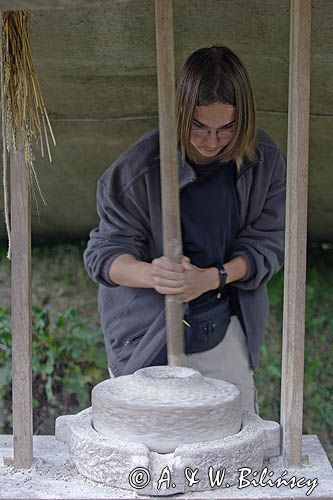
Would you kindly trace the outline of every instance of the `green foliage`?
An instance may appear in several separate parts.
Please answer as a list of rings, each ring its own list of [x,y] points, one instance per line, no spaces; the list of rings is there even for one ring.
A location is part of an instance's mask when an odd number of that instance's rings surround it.
[[[270,314],[269,323],[265,339],[260,352],[260,363],[258,368],[255,373],[255,379],[258,391],[258,399],[261,417],[279,421],[280,397],[281,369],[282,322],[283,294],[283,273],[279,272],[269,283],[268,288],[270,300]]]
[[[330,256],[330,265],[323,269],[322,262],[310,267],[308,271],[308,277],[306,311],[305,361],[304,388],[304,431],[318,434],[323,440],[329,438],[332,444],[333,438],[333,365],[332,361],[333,347],[333,320],[332,309],[333,285],[332,250]],[[325,428],[327,433],[325,437]]]
[[[53,433],[54,420],[57,415],[75,413],[90,404],[90,391],[93,385],[108,377],[107,364],[96,304],[97,288],[85,271],[82,264],[82,254],[87,242],[78,244],[59,244],[52,247],[42,246],[33,248],[32,258],[33,262],[33,303],[40,303],[42,307],[33,307],[33,359],[34,433]],[[333,459],[332,401],[333,387],[332,364],[333,338],[332,294],[333,286],[333,246],[321,244],[316,248],[312,245],[308,252],[307,279],[303,432],[307,434],[317,434],[329,456]],[[259,398],[260,413],[262,417],[279,421],[280,401],[283,289],[283,272],[279,272],[269,283],[268,289],[271,304],[268,330],[261,351],[260,363],[255,375]],[[0,432],[11,432],[11,340],[10,309],[3,307],[0,311]],[[5,284],[10,283],[9,262],[6,258],[7,248],[0,248],[0,276],[5,292]],[[9,293],[2,298],[1,304],[9,303]]]
[[[75,409],[83,408],[90,405],[90,389],[103,378],[109,377],[105,371],[107,365],[104,347],[100,330],[89,328],[89,320],[81,318],[76,310],[72,307],[68,308],[56,316],[55,321],[51,322],[48,310],[34,305],[32,309],[33,315],[33,368],[34,424],[38,429],[46,413],[57,414],[69,413]],[[6,401],[8,409],[10,405],[11,379],[11,339],[10,308],[0,308],[0,402]],[[8,410],[0,424],[0,432],[9,432],[11,423]]]
[[[0,308],[0,401],[4,400],[8,390],[8,387],[11,381],[11,325],[9,312],[9,308]],[[0,408],[2,408],[1,404]]]
[[[309,254],[307,270],[305,332],[304,373],[304,395],[303,434],[317,434],[330,457],[333,458],[333,413],[332,409],[333,381],[333,365],[332,361],[333,345],[333,317],[332,313],[333,281],[333,248],[324,249],[312,249]],[[270,282],[268,287],[271,305],[270,323],[261,352],[260,365],[255,374],[256,384],[258,389],[260,413],[263,418],[268,418],[279,421],[280,399],[282,336],[283,302],[283,274],[281,270]]]

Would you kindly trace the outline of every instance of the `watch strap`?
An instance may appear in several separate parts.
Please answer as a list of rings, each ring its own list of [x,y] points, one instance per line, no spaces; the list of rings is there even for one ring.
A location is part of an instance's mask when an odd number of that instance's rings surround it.
[[[220,278],[220,284],[217,290],[217,297],[218,299],[221,298],[222,294],[222,292],[226,284],[226,279],[227,281],[228,274],[224,266],[220,266],[222,267],[218,267],[219,274]]]

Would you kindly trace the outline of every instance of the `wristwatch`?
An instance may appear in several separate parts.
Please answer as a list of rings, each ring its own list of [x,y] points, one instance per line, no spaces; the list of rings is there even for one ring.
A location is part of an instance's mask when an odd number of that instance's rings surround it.
[[[218,267],[219,274],[220,278],[220,284],[217,290],[217,298],[220,299],[222,295],[223,288],[225,287],[228,274],[226,270],[223,265],[220,267]]]

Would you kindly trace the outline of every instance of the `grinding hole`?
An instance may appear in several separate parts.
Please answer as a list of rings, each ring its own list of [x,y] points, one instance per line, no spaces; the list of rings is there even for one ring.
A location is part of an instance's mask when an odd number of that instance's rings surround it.
[[[196,371],[190,368],[182,367],[163,366],[155,366],[143,368],[134,373],[150,379],[183,379],[195,376]]]

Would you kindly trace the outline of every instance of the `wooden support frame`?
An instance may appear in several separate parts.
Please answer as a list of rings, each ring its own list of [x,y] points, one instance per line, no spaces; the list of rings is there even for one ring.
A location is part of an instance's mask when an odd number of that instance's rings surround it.
[[[176,122],[175,111],[175,81],[174,58],[173,19],[173,7],[172,0],[155,0],[156,35],[157,55],[158,97],[159,104],[160,158],[163,233],[163,252],[165,256],[174,262],[179,262],[182,254],[182,244],[179,212],[179,184],[177,150]],[[184,334],[182,321],[183,317],[183,309],[182,294],[165,296],[168,365],[177,366],[184,366]]]
[[[302,425],[303,403],[304,353],[306,271],[307,206],[308,172],[309,128],[310,84],[311,13],[311,0],[291,0],[290,9],[290,58],[289,81],[288,131],[287,180],[286,211],[286,232],[284,286],[283,337],[282,356],[281,405],[282,453],[286,465],[302,466]]]
[[[41,9],[45,10],[50,9],[61,9],[79,7],[93,7],[104,6],[108,4],[112,3],[113,0],[0,0],[0,10],[30,10]]]
[[[289,105],[288,122],[288,160],[285,275],[281,401],[282,453],[288,465],[302,465],[301,453],[302,433],[304,351],[304,331],[307,205],[310,83],[310,44],[311,0],[291,0],[290,41]],[[17,153],[11,153],[12,297],[13,365],[13,418],[14,440],[14,464],[18,469],[31,467],[33,453],[32,444],[32,359],[31,294],[31,203],[28,176],[23,157],[22,143]],[[164,254],[174,261],[179,261],[182,250],[179,217],[178,179],[175,117],[173,25],[172,18],[172,0],[155,0],[160,132],[162,192],[162,205],[164,221]],[[182,319],[182,297],[178,296],[166,296],[166,311],[169,364],[181,366],[184,349]],[[41,2],[28,2],[37,8],[41,7]],[[65,6],[65,2],[57,2],[57,6]],[[26,5],[23,1],[15,5]],[[7,2],[0,2],[2,8]]]
[[[18,151],[10,153],[11,189],[11,240],[12,244],[11,255],[11,305],[12,327],[12,395],[14,450],[14,467],[19,468],[30,468],[32,464],[33,452],[32,397],[32,309],[31,286],[31,195],[29,183],[29,173],[25,164],[23,144],[19,137],[18,142]]]

